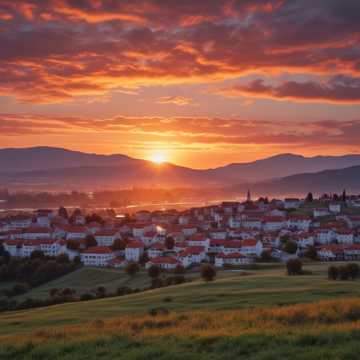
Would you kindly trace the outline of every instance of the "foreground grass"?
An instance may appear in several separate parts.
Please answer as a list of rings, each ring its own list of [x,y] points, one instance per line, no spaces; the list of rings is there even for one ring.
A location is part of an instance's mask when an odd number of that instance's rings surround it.
[[[146,315],[131,316],[127,315],[106,320],[92,320],[79,325],[58,326],[34,331],[25,335],[21,334],[3,335],[0,339],[0,359],[10,359],[115,359],[231,359],[235,358],[254,359],[356,359],[360,350],[360,299],[325,301],[314,304],[301,304],[274,308],[224,311],[198,310],[154,316]]]

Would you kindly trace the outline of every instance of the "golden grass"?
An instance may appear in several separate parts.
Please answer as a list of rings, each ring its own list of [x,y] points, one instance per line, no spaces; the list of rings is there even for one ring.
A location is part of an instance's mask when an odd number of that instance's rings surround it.
[[[332,301],[322,301],[317,303],[268,308],[256,308],[244,310],[174,312],[169,314],[153,316],[149,315],[138,315],[134,316],[128,315],[106,320],[96,319],[80,325],[70,325],[36,329],[27,334],[17,334],[0,336],[1,344],[21,345],[28,342],[34,343],[57,342],[65,343],[123,337],[141,340],[150,340],[156,337],[168,337],[181,338],[226,336],[231,337],[247,334],[281,334],[294,335],[303,333],[310,334],[320,333],[324,331],[345,331],[360,329],[360,298]]]

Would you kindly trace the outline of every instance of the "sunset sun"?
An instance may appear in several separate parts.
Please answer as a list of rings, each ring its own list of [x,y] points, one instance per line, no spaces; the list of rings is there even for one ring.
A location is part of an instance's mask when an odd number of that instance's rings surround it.
[[[157,164],[161,164],[167,161],[167,157],[165,153],[163,152],[156,152],[150,155],[150,159],[153,163]]]

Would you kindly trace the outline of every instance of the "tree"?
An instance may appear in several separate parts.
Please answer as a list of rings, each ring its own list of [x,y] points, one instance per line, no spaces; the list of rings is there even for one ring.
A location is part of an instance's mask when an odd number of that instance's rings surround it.
[[[148,269],[148,273],[149,277],[154,278],[152,279],[157,278],[158,278],[160,274],[160,269],[157,265],[153,265]]]
[[[350,275],[349,272],[349,270],[347,266],[340,266],[339,269],[339,276],[340,280],[348,280]]]
[[[38,259],[44,259],[45,257],[45,253],[44,255],[43,251],[40,250],[36,250],[31,253],[30,258],[31,260]]]
[[[18,283],[13,286],[13,294],[16,295],[20,295],[26,293],[28,291],[29,287],[26,283]]]
[[[56,262],[60,264],[68,264],[70,262],[69,257],[67,254],[61,254],[56,257]]]
[[[97,246],[97,242],[94,236],[90,234],[86,236],[85,240],[85,244],[86,248],[93,247],[93,246]]]
[[[346,191],[344,188],[342,195],[342,201],[345,202],[346,202],[347,196]]]
[[[126,240],[122,239],[116,239],[111,246],[111,249],[114,251],[125,250],[127,244]]]
[[[53,288],[49,290],[49,294],[51,298],[52,298],[56,297],[59,293],[59,289],[57,288]]]
[[[354,263],[350,263],[346,265],[349,275],[349,277],[353,280],[354,280],[359,277],[360,271],[360,266],[358,264]]]
[[[263,262],[270,262],[274,259],[273,258],[270,251],[266,250],[264,250],[261,254],[260,256],[260,260]]]
[[[185,272],[185,268],[181,265],[179,264],[175,267],[174,272],[177,275],[183,275]]]
[[[86,223],[88,224],[92,222],[96,222],[102,225],[106,224],[105,223],[104,219],[99,215],[95,213],[94,213],[90,215],[87,215],[85,218]]]
[[[339,275],[339,270],[338,268],[334,266],[330,266],[328,269],[328,278],[332,280],[337,280],[337,279]]]
[[[287,241],[284,246],[283,248],[284,250],[285,251],[290,254],[295,254],[297,251],[298,247],[296,242],[294,241]]]
[[[170,236],[168,236],[167,238],[166,236],[165,242],[165,246],[168,250],[172,250],[174,248],[175,242],[174,238]]]
[[[305,256],[310,259],[315,260],[317,259],[317,251],[315,246],[310,246],[306,249]]]
[[[213,281],[216,276],[216,270],[213,266],[209,264],[206,264],[202,266],[201,271],[201,275],[204,280],[208,282],[211,281]]]
[[[97,297],[102,298],[104,298],[105,297],[107,292],[105,287],[101,286],[99,286],[96,290]]]
[[[305,200],[307,203],[312,202],[313,202],[313,195],[310,191],[307,195],[306,199]]]
[[[65,207],[61,206],[58,210],[58,216],[59,216],[67,220],[69,219],[69,217],[67,209]]]
[[[288,275],[300,275],[302,272],[302,262],[298,259],[290,259],[286,264]]]
[[[288,235],[283,235],[280,237],[280,241],[283,245],[284,244],[289,241],[290,241],[290,236]]]
[[[79,241],[73,240],[69,239],[71,240],[67,240],[66,245],[67,248],[71,250],[77,251],[79,249],[80,245]]]
[[[125,271],[129,276],[134,276],[139,270],[139,265],[136,263],[130,263],[126,266]]]

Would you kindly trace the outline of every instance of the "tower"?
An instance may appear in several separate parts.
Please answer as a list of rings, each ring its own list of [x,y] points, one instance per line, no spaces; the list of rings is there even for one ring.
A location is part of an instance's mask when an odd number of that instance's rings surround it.
[[[250,190],[248,190],[247,195],[247,202],[251,202],[251,197]]]

